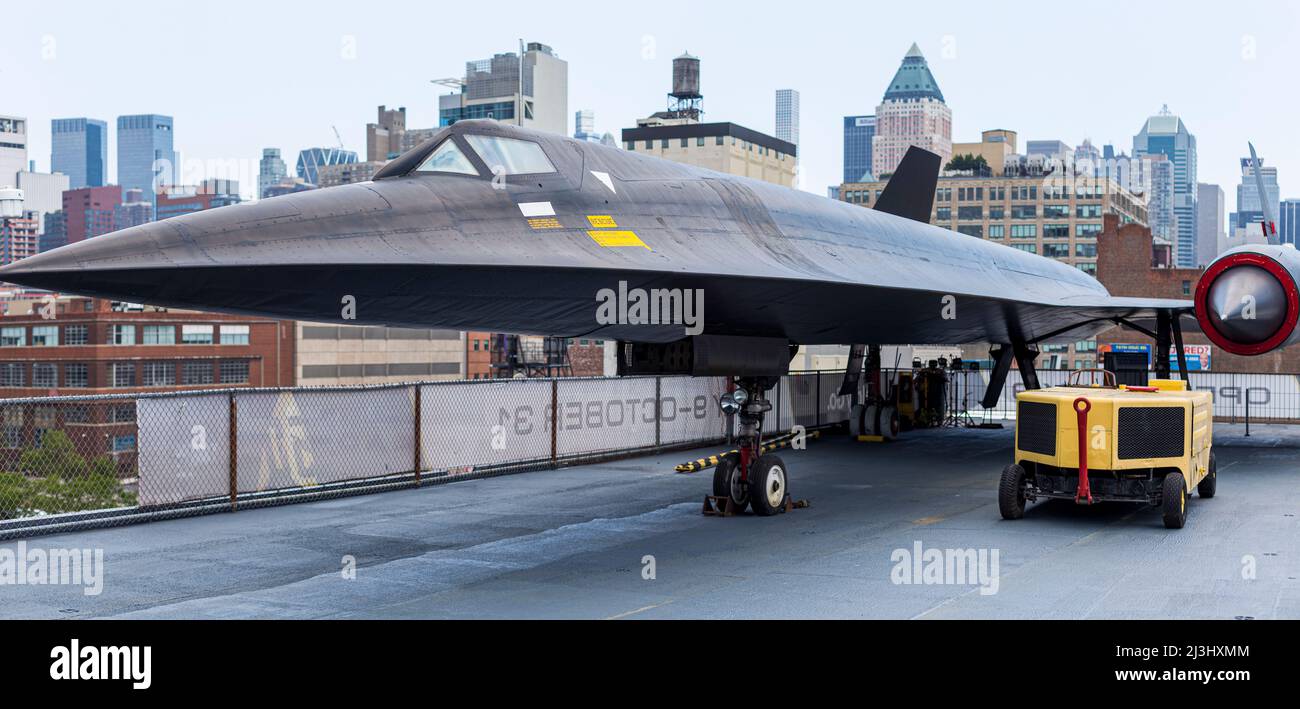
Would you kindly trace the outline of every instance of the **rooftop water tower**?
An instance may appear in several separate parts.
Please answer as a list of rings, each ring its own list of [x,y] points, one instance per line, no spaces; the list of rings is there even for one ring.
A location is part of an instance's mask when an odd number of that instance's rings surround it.
[[[687,53],[673,59],[673,75],[672,90],[669,94],[669,112],[678,117],[699,120],[702,110],[702,94],[700,88],[700,59]]]
[[[0,218],[8,218],[21,217],[23,214],[24,194],[22,190],[9,187],[0,187]]]

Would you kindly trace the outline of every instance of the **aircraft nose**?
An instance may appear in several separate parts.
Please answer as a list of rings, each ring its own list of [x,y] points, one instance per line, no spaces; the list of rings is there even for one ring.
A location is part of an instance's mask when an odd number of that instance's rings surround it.
[[[80,241],[0,267],[0,281],[49,290],[72,290],[73,283],[92,269],[100,270],[135,267],[150,267],[167,262],[157,253],[163,231],[162,223],[151,223]]]

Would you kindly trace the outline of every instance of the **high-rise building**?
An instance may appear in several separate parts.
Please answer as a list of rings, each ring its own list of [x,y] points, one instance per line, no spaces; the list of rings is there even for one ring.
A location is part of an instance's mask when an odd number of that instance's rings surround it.
[[[119,116],[117,120],[117,161],[118,183],[122,189],[139,189],[151,203],[156,203],[156,195],[163,187],[174,183],[178,167],[173,141],[173,117],[153,114]]]
[[[1225,200],[1224,191],[1216,184],[1198,183],[1197,218],[1197,266],[1206,266],[1221,252],[1225,244],[1226,235],[1224,230],[1225,216]]]
[[[447,126],[459,120],[490,118],[560,134],[567,134],[568,117],[567,62],[558,58],[549,46],[534,41],[526,45],[522,56],[513,52],[495,55],[489,59],[467,62],[465,78],[447,82],[460,85],[460,92],[439,97],[440,125]]]
[[[1143,198],[1107,178],[1054,179],[1063,175],[1022,174],[1016,169],[1003,173],[983,176],[947,173],[938,178],[931,223],[973,238],[980,238],[1027,252],[1060,260],[1090,274],[1096,274],[1097,237],[1111,214],[1122,223],[1146,223],[1147,211]],[[1079,369],[1096,366],[1096,341],[1081,340],[1073,344],[1045,345],[1043,351],[1049,366]],[[887,180],[840,184],[838,194],[840,201],[873,208],[884,190]],[[985,136],[1009,137],[1011,131],[986,131]]]
[[[93,237],[112,232],[116,229],[114,220],[116,208],[122,203],[122,188],[116,184],[99,187],[88,187],[64,191],[63,196],[63,213],[65,238],[64,243],[76,243]]]
[[[46,215],[44,221],[44,228],[39,240],[39,249],[42,253],[67,244],[67,233],[64,213],[60,210]]]
[[[106,121],[84,118],[53,119],[51,123],[52,135],[51,172],[60,172],[68,175],[71,189],[103,186],[107,180],[107,161],[108,129]]]
[[[314,147],[300,151],[296,166],[298,177],[313,185],[318,185],[318,170],[320,166],[353,163],[357,163],[357,153],[339,148],[328,148]]]
[[[281,151],[277,148],[264,148],[259,165],[258,188],[258,199],[266,198],[268,188],[285,180],[287,176],[287,167],[281,156]]]
[[[775,125],[777,138],[797,146],[799,142],[800,116],[800,102],[799,91],[792,89],[778,89],[775,96]]]
[[[406,131],[406,109],[402,107],[391,111],[381,104],[377,111],[377,123],[371,123],[366,126],[367,145],[366,149],[367,161],[376,162],[383,162],[401,155],[404,135]]]
[[[1259,173],[1263,180],[1265,194],[1262,202],[1252,160],[1246,156],[1240,159],[1241,179],[1236,188],[1236,208],[1228,231],[1234,231],[1248,229],[1253,225],[1263,235],[1262,227],[1257,226],[1264,221],[1264,206],[1268,205],[1268,214],[1276,221],[1280,208],[1280,194],[1277,168],[1266,164],[1264,158],[1259,158],[1260,168]]]
[[[1173,161],[1162,153],[1147,154],[1134,163],[1139,173],[1134,183],[1145,193],[1148,209],[1148,222],[1154,238],[1158,242],[1171,244],[1177,253],[1177,245],[1179,216],[1175,208],[1176,201],[1175,182],[1175,167]]]
[[[944,165],[952,158],[952,115],[919,47],[914,43],[905,56],[876,111],[876,134],[873,139],[872,156],[872,172],[878,179],[892,174],[910,146],[917,146],[939,155]]]
[[[17,187],[24,192],[24,209],[36,212],[41,220],[41,227],[43,232],[45,215],[62,210],[62,194],[70,188],[70,176],[60,173],[41,173],[22,171],[17,174]]]
[[[845,116],[843,120],[843,182],[860,182],[873,180],[872,172],[872,144],[876,131],[877,124],[875,116]]]
[[[5,265],[39,253],[39,244],[41,215],[37,212],[28,209],[19,217],[0,217],[0,265]]]
[[[1284,199],[1280,203],[1277,228],[1280,243],[1288,243],[1300,247],[1300,199]]]
[[[328,165],[322,165],[317,168],[318,181],[317,186],[322,188],[371,180],[374,176],[384,165],[386,161],[366,161]]]
[[[0,188],[16,186],[18,173],[29,168],[27,153],[27,120],[21,117],[0,115]]]
[[[156,220],[160,221],[176,216],[239,203],[238,183],[231,180],[206,180],[199,186],[172,186],[156,197]]]
[[[1158,153],[1166,155],[1173,162],[1174,211],[1177,217],[1175,252],[1176,266],[1186,268],[1193,267],[1199,261],[1196,254],[1197,236],[1197,153],[1195,136],[1189,132],[1180,117],[1171,113],[1166,106],[1156,115],[1149,118],[1140,131],[1134,138],[1133,147],[1135,157]]]
[[[576,112],[574,116],[574,126],[575,124],[573,138],[589,142],[600,142],[601,137],[596,131],[595,126],[594,111],[588,109],[584,109]]]
[[[123,203],[117,206],[114,211],[115,228],[119,230],[148,223],[153,221],[153,204],[146,200],[142,191],[137,189],[133,189],[124,191]]]

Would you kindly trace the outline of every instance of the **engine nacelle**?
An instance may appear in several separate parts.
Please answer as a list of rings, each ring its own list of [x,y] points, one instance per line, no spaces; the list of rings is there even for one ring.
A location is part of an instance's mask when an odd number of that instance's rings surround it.
[[[1195,295],[1195,310],[1201,329],[1213,343],[1229,353],[1240,355],[1259,355],[1300,340],[1297,324],[1300,312],[1300,252],[1290,246],[1248,245],[1230,250],[1214,261],[1201,276]]]

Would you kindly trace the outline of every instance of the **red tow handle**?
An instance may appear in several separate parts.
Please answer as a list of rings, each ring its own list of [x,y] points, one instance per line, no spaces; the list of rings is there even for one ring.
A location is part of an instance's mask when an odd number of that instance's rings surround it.
[[[1092,504],[1093,500],[1090,489],[1087,464],[1088,447],[1087,442],[1087,425],[1088,413],[1091,408],[1091,402],[1085,397],[1079,397],[1072,403],[1077,415],[1079,472],[1079,480],[1076,495],[1076,503],[1083,504]]]

